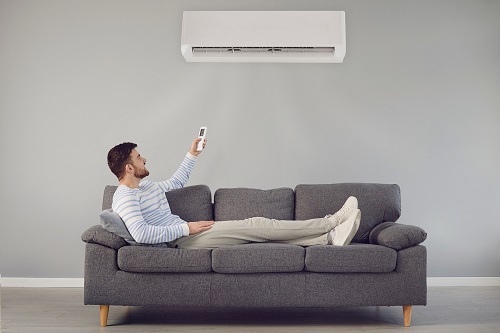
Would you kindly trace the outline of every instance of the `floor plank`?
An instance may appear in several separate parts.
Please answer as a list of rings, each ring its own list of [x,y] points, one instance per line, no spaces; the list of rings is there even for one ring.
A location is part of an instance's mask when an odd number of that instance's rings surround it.
[[[291,333],[298,332],[417,332],[500,332],[500,287],[429,287],[428,292],[428,306],[413,306],[412,327],[404,329],[402,307],[344,307],[324,309],[246,309],[231,310],[211,309],[207,310],[191,309],[179,309],[159,307],[137,307],[111,306],[108,321],[108,327],[104,329],[99,326],[99,306],[83,306],[83,288],[5,288],[1,287],[1,317],[2,333],[89,332],[125,332],[252,332]]]

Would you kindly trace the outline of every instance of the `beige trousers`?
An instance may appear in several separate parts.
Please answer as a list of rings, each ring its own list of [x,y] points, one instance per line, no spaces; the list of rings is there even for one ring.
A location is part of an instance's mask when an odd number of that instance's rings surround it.
[[[176,247],[193,249],[200,248],[206,248],[210,249],[224,246],[244,244],[252,242],[275,242],[299,245],[301,246],[324,245],[329,243],[328,234],[335,226],[333,222],[326,218],[322,218],[300,221],[296,220],[292,221],[277,220],[258,217],[235,221],[216,221],[212,228],[206,231],[180,238],[171,243]]]

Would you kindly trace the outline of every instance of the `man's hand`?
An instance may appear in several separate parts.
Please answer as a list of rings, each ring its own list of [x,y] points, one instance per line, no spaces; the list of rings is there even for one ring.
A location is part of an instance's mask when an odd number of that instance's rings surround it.
[[[190,235],[193,234],[194,234],[207,230],[211,229],[214,223],[214,221],[200,221],[196,222],[188,222],[188,224]]]
[[[203,139],[200,138],[196,138],[191,145],[191,146],[189,151],[192,155],[197,156],[203,151],[197,151],[197,147],[198,143],[199,142]],[[205,139],[203,144],[203,148],[205,148],[207,140],[208,139]]]

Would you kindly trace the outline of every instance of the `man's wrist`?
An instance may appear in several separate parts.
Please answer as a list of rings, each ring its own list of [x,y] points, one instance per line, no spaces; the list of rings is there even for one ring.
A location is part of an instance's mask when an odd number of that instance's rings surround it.
[[[197,158],[197,156],[192,154],[193,153],[189,152],[186,154],[186,157],[190,158],[188,159],[196,160]]]

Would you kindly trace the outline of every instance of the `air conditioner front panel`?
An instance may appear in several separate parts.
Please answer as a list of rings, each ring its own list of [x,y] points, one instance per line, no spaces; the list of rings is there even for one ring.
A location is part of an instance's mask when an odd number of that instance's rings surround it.
[[[268,46],[294,47],[299,39],[302,45],[311,47],[330,46],[342,43],[343,36],[338,28],[342,19],[341,12],[295,11],[249,11],[245,12],[217,11],[193,11],[184,13],[185,31],[183,31],[183,41],[194,46],[224,46],[228,45],[245,47]]]
[[[266,57],[270,62],[278,61],[282,57],[284,62],[292,62],[292,58],[296,58],[305,63],[310,56],[315,63],[319,59],[324,59],[324,62],[342,62],[345,52],[345,12],[291,11],[243,11],[239,12],[229,11],[188,11],[183,13],[183,20],[181,42],[181,51],[187,61],[266,61]],[[225,52],[228,50],[238,50],[235,52]]]

